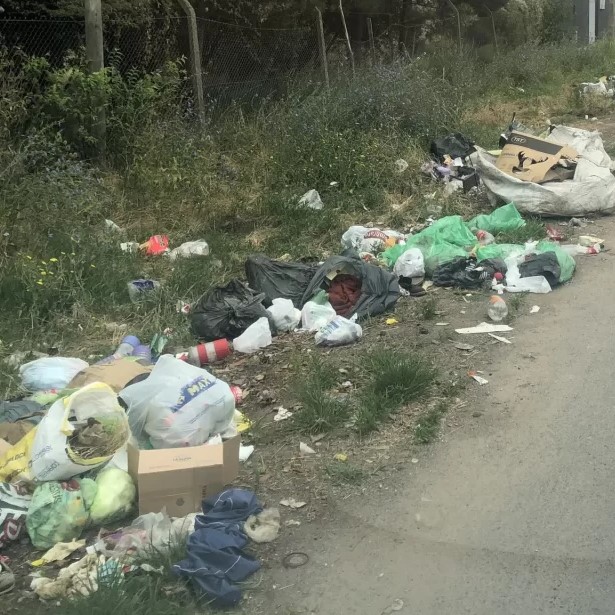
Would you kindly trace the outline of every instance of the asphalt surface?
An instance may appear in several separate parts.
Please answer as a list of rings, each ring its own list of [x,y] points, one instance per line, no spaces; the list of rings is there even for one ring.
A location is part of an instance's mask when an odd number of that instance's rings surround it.
[[[540,313],[520,317],[514,322],[513,345],[500,347],[492,364],[483,367],[488,373],[489,384],[476,390],[475,409],[483,413],[480,420],[444,435],[444,440],[426,449],[419,462],[397,475],[397,491],[379,491],[338,503],[333,521],[305,529],[295,547],[311,554],[310,563],[299,570],[277,570],[271,608],[279,613],[352,614],[410,613],[425,615],[615,614],[615,402],[615,257],[608,253],[578,259],[578,271],[572,283],[550,294],[530,296],[525,306],[540,305]],[[605,219],[585,230],[615,244],[615,221]]]

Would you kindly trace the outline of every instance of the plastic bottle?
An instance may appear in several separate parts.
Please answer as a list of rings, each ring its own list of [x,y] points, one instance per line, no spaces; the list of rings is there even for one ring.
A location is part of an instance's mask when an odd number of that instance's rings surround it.
[[[476,237],[480,245],[483,246],[489,245],[495,242],[495,237],[490,233],[486,231],[482,230],[478,230],[476,233]]]
[[[488,314],[489,318],[493,321],[498,322],[502,321],[508,314],[508,308],[503,298],[497,295],[490,296],[490,304],[488,308]]]
[[[132,355],[137,347],[141,345],[140,341],[137,337],[132,335],[129,335],[124,337],[114,353],[113,354],[113,358],[120,358]]]
[[[132,355],[137,358],[138,362],[144,365],[152,365],[152,353],[149,345],[138,344],[134,349]]]

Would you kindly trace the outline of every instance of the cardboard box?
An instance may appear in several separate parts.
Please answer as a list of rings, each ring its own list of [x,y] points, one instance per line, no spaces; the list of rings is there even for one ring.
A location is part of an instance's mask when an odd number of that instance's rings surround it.
[[[151,374],[152,366],[144,366],[133,360],[124,358],[113,360],[108,363],[90,366],[78,373],[69,384],[67,388],[81,388],[94,382],[103,382],[109,385],[117,394],[132,380],[138,376]]]
[[[556,144],[530,135],[516,132],[512,132],[508,142],[503,148],[496,162],[496,167],[505,173],[521,180],[537,183],[542,183],[547,181],[562,180],[563,176],[553,169],[561,160],[576,161],[578,154],[573,148]]]
[[[190,513],[200,511],[203,499],[223,490],[226,485],[234,480],[239,474],[239,456],[240,436],[236,436],[219,444],[206,445],[168,449],[139,450],[128,444],[128,471],[138,487],[139,513],[160,512],[164,507],[170,516],[184,516]]]

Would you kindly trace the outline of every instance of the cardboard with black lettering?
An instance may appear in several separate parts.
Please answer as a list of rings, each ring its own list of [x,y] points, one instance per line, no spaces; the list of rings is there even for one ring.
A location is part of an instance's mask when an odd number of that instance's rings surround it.
[[[578,157],[578,153],[570,146],[563,146],[543,139],[517,132],[512,132],[508,142],[503,148],[495,166],[506,174],[521,180],[536,183],[542,183],[550,181],[560,181],[571,178],[574,174],[574,164]],[[563,162],[566,164],[567,168],[553,168]]]

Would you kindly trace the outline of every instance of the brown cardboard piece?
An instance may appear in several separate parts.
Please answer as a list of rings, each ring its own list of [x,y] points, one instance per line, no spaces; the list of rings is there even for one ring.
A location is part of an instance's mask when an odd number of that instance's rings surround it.
[[[92,365],[78,373],[69,384],[67,388],[80,388],[94,382],[103,382],[107,384],[118,394],[134,377],[151,372],[151,366],[144,366],[136,361],[124,358],[120,358],[107,363],[96,365]]]
[[[548,181],[560,181],[568,177],[553,169],[561,160],[576,161],[578,154],[573,148],[554,143],[529,135],[516,132],[512,132],[507,143],[502,150],[496,162],[496,167],[505,173],[521,180],[537,183],[542,183]]]
[[[137,485],[139,501],[139,515],[151,512],[160,512],[164,507],[170,516],[180,517],[190,513],[200,511],[203,499],[223,490],[225,485],[233,481],[239,474],[239,456],[240,436],[236,436],[217,444],[169,449],[139,450],[128,444],[128,471]]]

